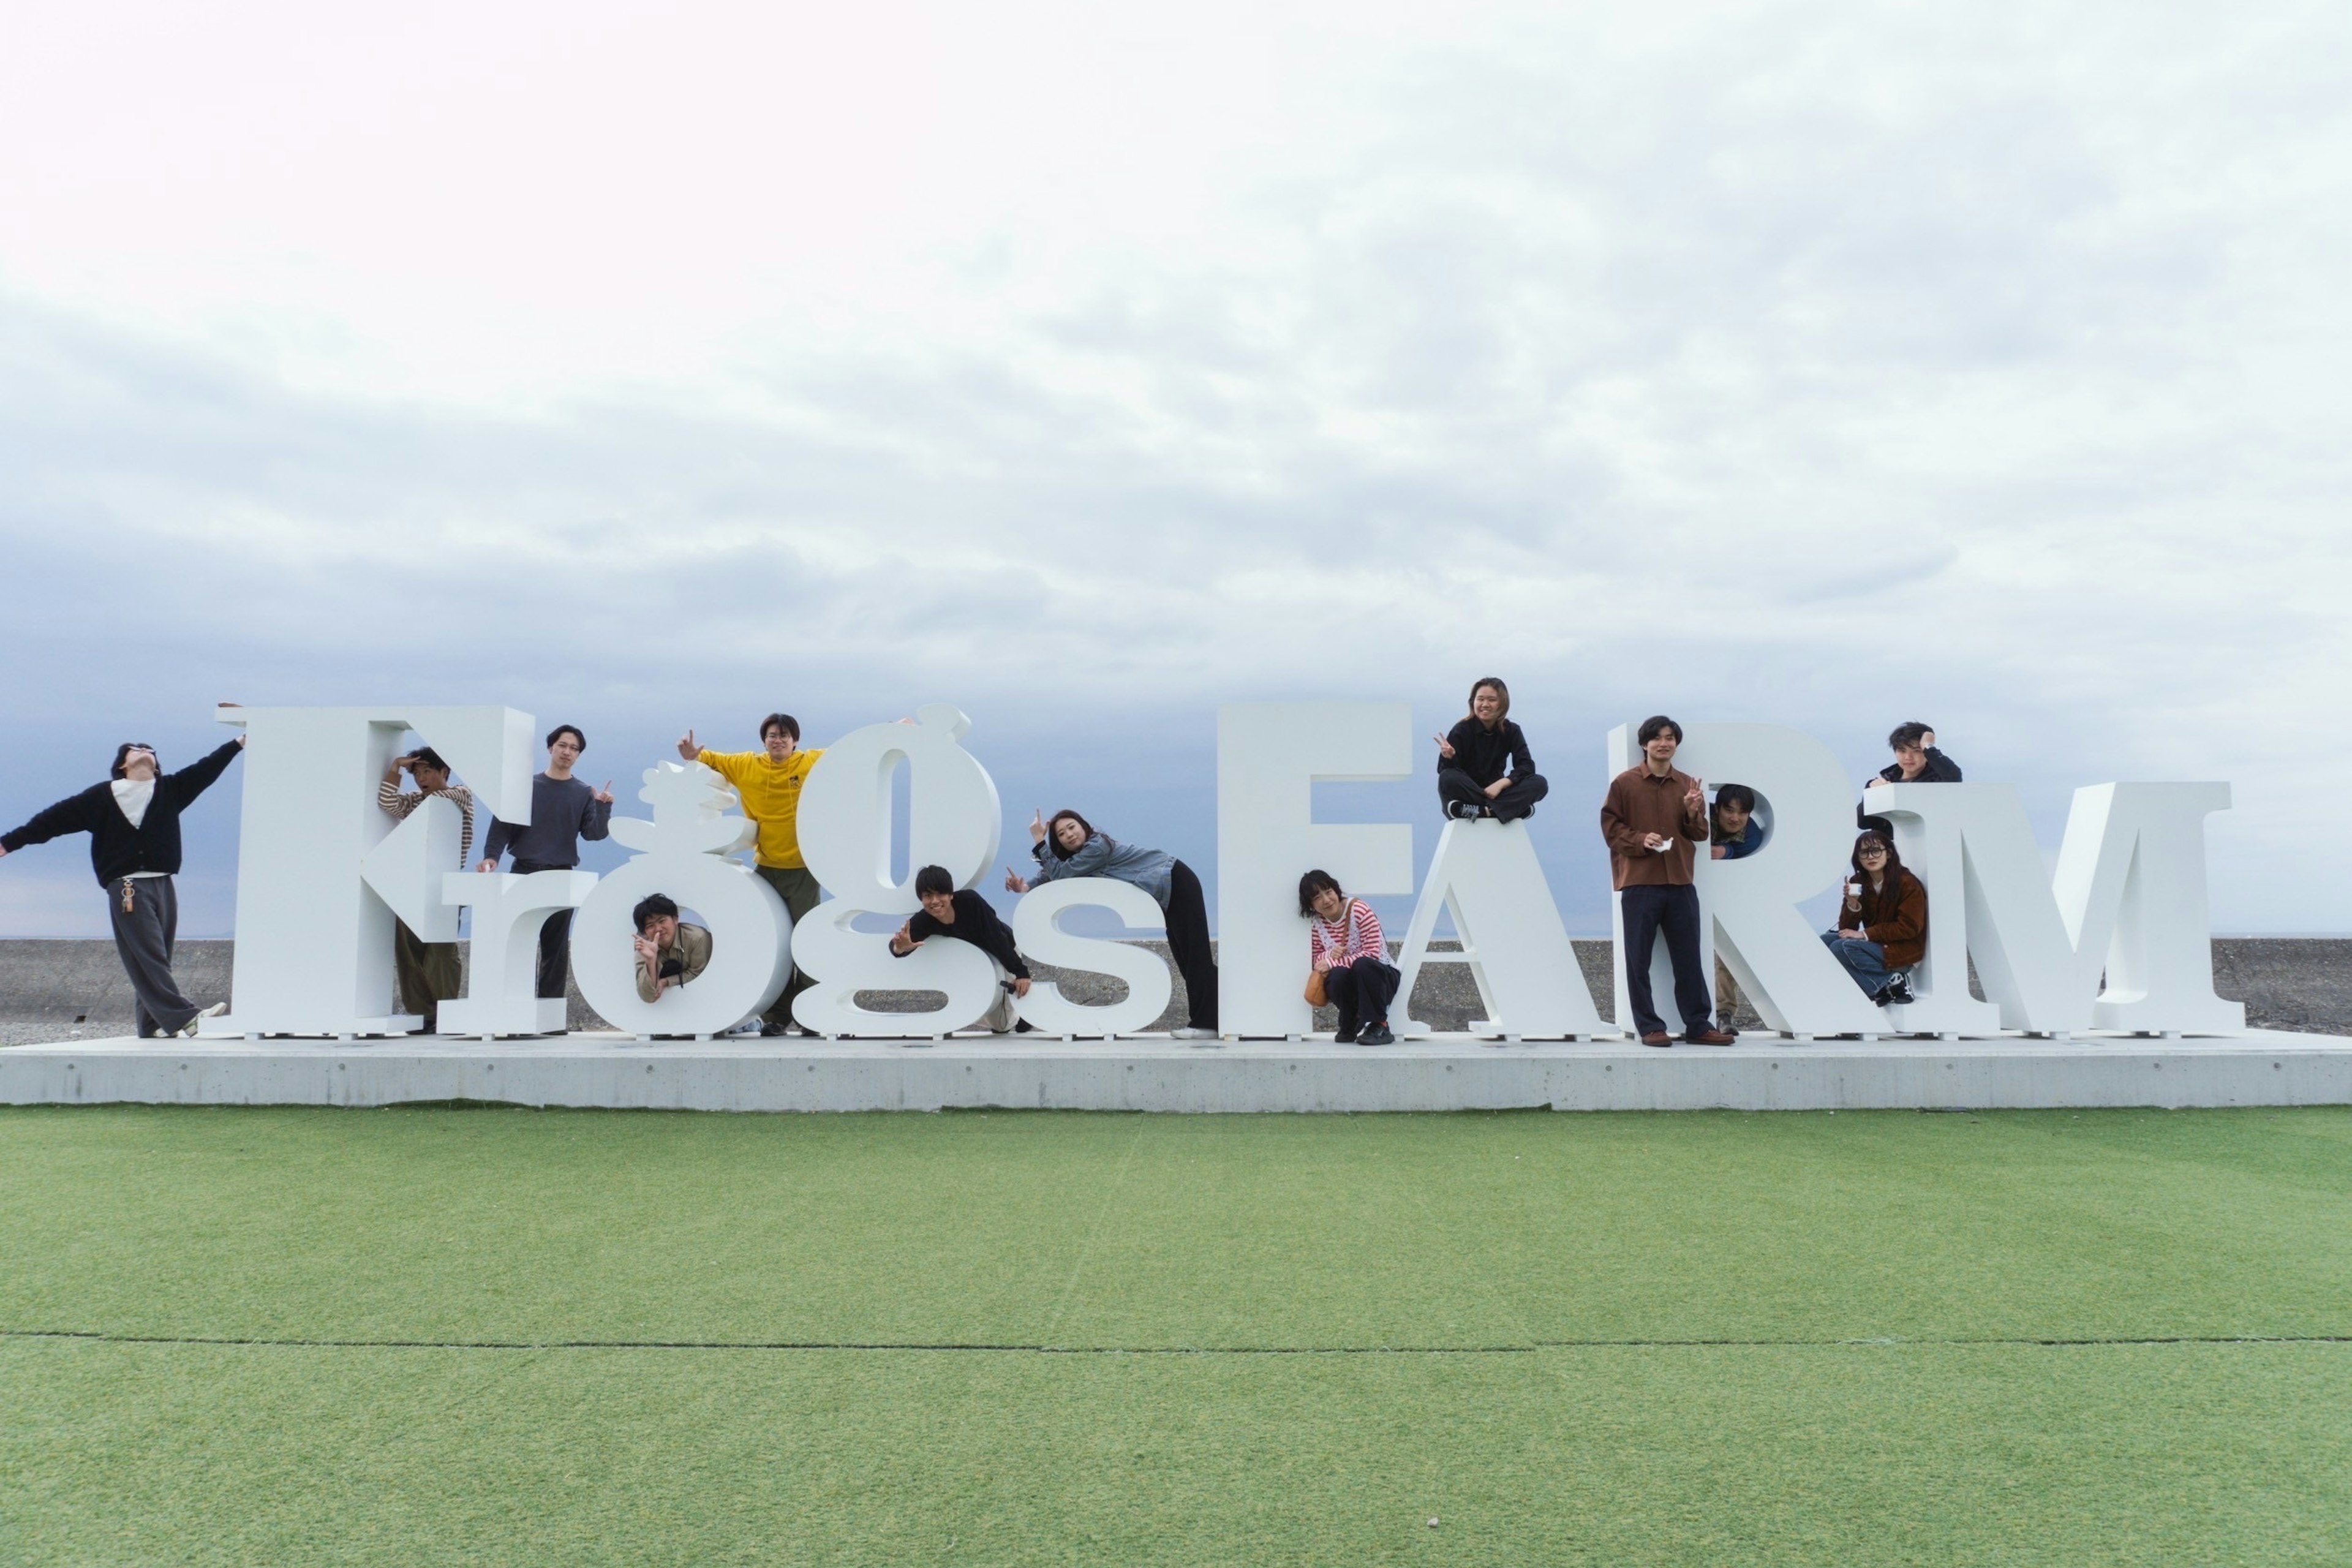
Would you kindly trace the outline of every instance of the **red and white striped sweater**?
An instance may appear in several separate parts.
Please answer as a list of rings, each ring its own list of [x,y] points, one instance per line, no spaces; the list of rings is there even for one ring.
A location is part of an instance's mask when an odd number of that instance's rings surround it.
[[[1310,917],[1310,957],[1318,963],[1328,956],[1331,968],[1344,968],[1361,957],[1372,957],[1384,963],[1390,961],[1381,929],[1376,915],[1362,900],[1350,899],[1339,922],[1326,922],[1318,917]]]

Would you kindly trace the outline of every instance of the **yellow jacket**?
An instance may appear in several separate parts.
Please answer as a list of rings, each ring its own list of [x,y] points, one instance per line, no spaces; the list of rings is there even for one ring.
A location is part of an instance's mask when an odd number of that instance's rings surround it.
[[[807,775],[823,753],[822,750],[796,750],[781,764],[774,763],[764,750],[724,754],[705,748],[698,752],[698,761],[720,773],[739,791],[747,816],[759,825],[756,863],[772,868],[803,868],[805,864],[798,844],[796,815],[801,791]]]

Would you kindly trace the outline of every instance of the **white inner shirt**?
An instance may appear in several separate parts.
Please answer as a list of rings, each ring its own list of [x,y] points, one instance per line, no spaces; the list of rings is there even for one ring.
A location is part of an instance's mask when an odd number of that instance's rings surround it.
[[[142,781],[118,779],[112,782],[111,788],[119,807],[134,829],[140,826],[154,795],[155,783],[152,779]]]

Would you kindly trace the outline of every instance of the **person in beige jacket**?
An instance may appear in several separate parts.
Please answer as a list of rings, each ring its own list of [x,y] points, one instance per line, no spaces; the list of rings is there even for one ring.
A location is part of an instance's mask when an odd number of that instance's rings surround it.
[[[636,991],[642,1002],[656,1004],[666,991],[689,984],[702,973],[710,961],[712,938],[706,928],[680,921],[677,904],[667,897],[659,893],[649,895],[635,906],[633,916],[637,934],[635,940]]]

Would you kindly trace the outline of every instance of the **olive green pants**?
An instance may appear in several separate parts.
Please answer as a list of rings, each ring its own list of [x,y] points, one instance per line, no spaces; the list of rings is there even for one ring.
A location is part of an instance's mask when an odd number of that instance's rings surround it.
[[[402,921],[395,921],[394,947],[396,987],[401,1011],[422,1016],[425,1033],[437,1033],[437,1008],[439,1002],[458,997],[463,990],[459,951],[457,943],[429,943],[421,940]]]

